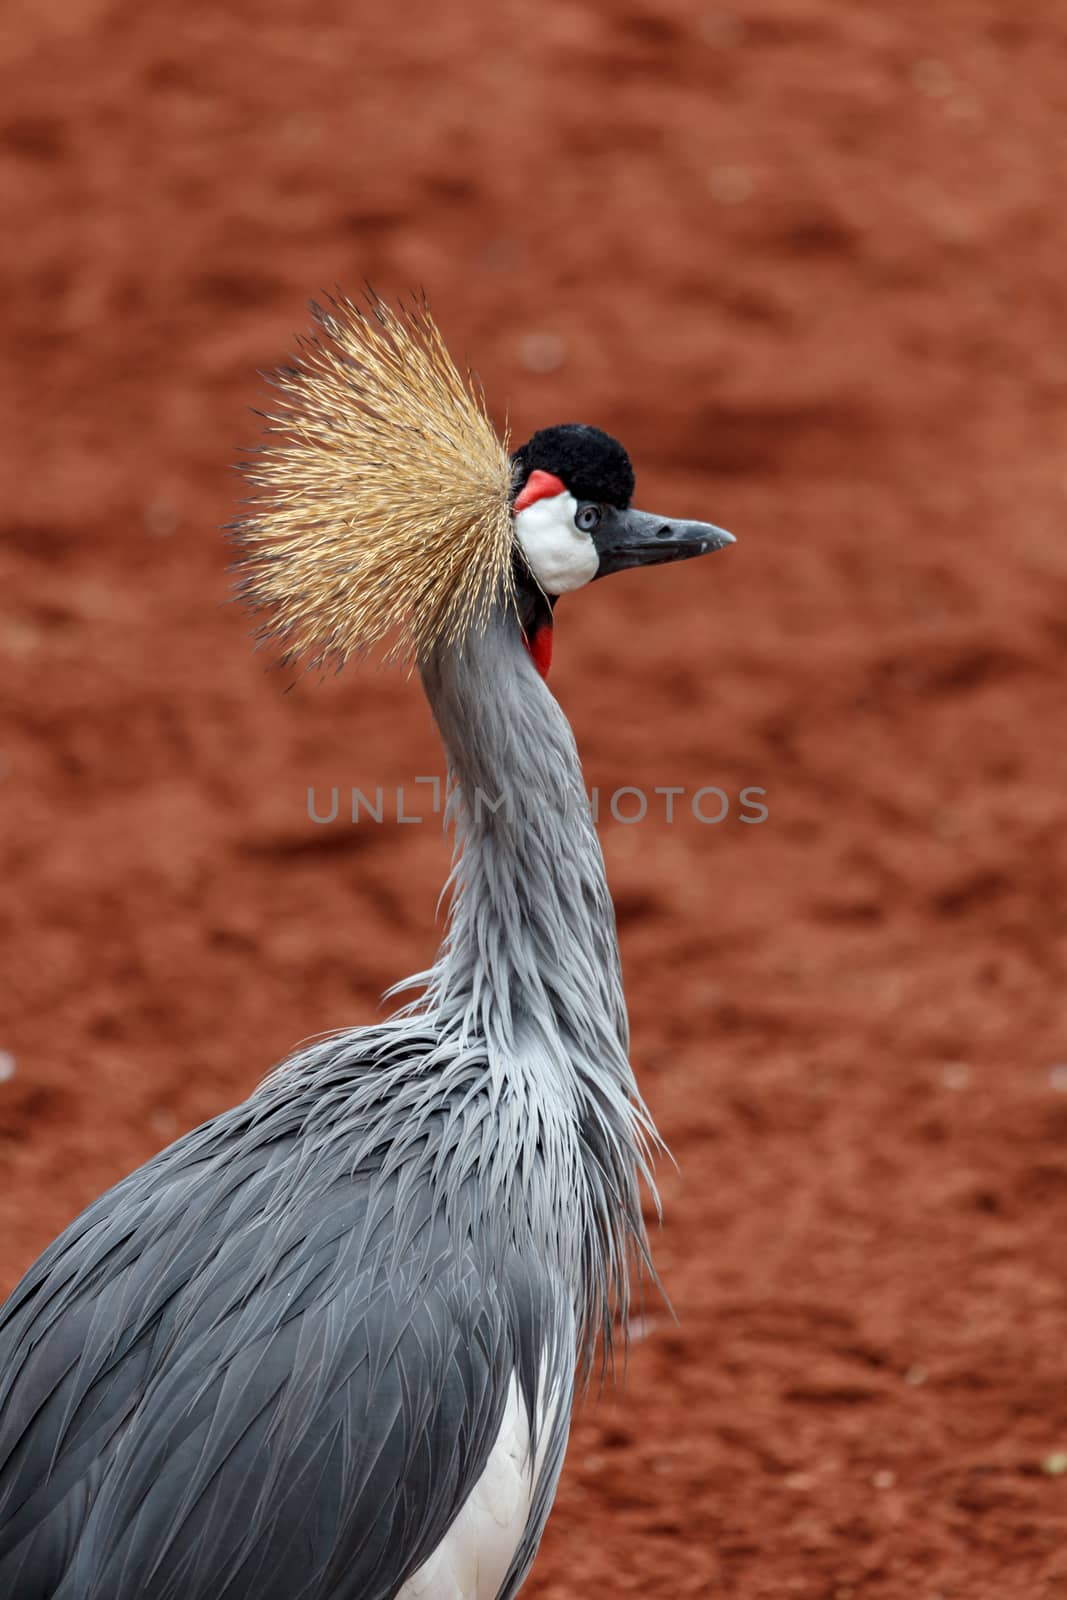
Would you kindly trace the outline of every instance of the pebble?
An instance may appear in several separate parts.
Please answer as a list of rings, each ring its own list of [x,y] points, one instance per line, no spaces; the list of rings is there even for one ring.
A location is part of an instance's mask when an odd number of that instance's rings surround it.
[[[713,198],[721,204],[732,205],[741,203],[750,197],[753,187],[753,181],[750,174],[745,168],[738,166],[722,166],[713,170],[709,177],[709,187]]]
[[[932,58],[915,61],[911,71],[912,84],[919,92],[932,98],[942,98],[951,93],[955,85],[953,75],[943,62]]]
[[[725,10],[714,10],[705,13],[701,18],[699,24],[699,31],[705,42],[715,48],[732,49],[743,43],[745,37],[746,27],[744,20],[733,12]]]
[[[152,502],[144,509],[144,525],[146,533],[155,538],[165,538],[170,536],[177,530],[179,519],[177,508],[167,500],[160,499]]]
[[[520,357],[527,370],[537,373],[550,373],[560,369],[566,357],[566,347],[564,342],[559,336],[549,333],[530,333],[523,338],[520,345]]]

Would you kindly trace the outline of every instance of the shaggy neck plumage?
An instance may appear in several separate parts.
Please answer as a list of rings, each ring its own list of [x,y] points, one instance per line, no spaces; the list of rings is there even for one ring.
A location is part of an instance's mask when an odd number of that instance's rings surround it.
[[[503,607],[460,651],[438,651],[422,667],[424,685],[449,757],[453,783],[449,807],[457,841],[448,932],[427,981],[423,1007],[461,1049],[484,1049],[494,1091],[522,1119],[531,1139],[545,1138],[550,1127],[577,1144],[589,1200],[583,1273],[625,1310],[628,1257],[645,1252],[637,1174],[647,1177],[646,1144],[655,1134],[639,1099],[628,1057],[628,1034],[612,905],[571,729],[561,709],[529,659],[515,614]],[[596,1321],[607,1312],[607,1300],[597,1308]]]

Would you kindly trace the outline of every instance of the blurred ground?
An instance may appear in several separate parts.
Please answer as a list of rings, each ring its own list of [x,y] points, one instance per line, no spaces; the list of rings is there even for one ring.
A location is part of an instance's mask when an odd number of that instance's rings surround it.
[[[664,1168],[659,1262],[679,1323],[654,1306],[621,1398],[586,1407],[529,1595],[539,1600],[617,1593],[851,1600],[1043,1600],[1067,1585],[1067,1477],[1046,1470],[1067,1447],[1067,1071],[1063,696],[1067,627],[1066,307],[1067,17],[1056,3],[760,1],[721,10],[684,0],[356,8],[325,0],[13,0],[0,21],[4,348],[0,647],[1,936],[0,1275],[5,1286],[86,1201],[173,1136],[242,1095],[303,1035],[373,1017],[381,987],[428,960],[446,851],[435,826],[317,827],[306,816],[307,786],[402,784],[441,766],[416,683],[358,671],[282,696],[229,607],[220,537],[238,489],[228,469],[259,393],[253,373],[284,358],[309,293],[370,279],[387,294],[425,284],[452,347],[474,363],[515,433],[576,416],[619,432],[639,465],[639,503],[723,522],[739,547],[703,565],[618,578],[560,607],[553,683],[575,725],[592,784],[767,789],[768,822],[604,824],[642,1083],[681,1169]]]

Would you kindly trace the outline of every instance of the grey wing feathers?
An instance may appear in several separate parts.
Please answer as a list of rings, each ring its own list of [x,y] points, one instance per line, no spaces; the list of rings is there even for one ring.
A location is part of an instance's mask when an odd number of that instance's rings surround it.
[[[388,1600],[437,1545],[481,1474],[499,1429],[510,1378],[516,1370],[529,1403],[535,1403],[537,1332],[558,1325],[557,1296],[512,1254],[489,1273],[472,1240],[433,1203],[429,1185],[348,1172],[306,1194],[297,1181],[302,1153],[298,1134],[250,1111],[254,1101],[174,1145],[91,1207],[40,1259],[0,1313],[0,1594],[39,1600]],[[554,1428],[527,1535],[504,1592],[513,1593],[533,1556],[562,1456],[566,1428]],[[401,1181],[404,1224],[398,1249],[397,1200]]]

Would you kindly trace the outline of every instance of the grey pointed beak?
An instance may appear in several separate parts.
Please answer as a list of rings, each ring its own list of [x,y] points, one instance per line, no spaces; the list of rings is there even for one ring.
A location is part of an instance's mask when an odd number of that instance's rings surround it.
[[[635,509],[621,510],[612,509],[593,536],[601,559],[596,578],[630,568],[686,560],[735,543],[734,536],[717,526],[706,523],[668,519]]]

